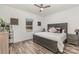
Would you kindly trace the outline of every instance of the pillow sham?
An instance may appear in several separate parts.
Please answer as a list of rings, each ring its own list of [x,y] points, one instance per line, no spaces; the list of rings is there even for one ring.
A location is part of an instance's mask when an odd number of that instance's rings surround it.
[[[62,29],[62,33],[65,33],[65,29]]]
[[[55,33],[57,31],[56,28],[53,27],[51,28],[47,31]]]
[[[62,28],[56,28],[57,32],[56,30],[56,33],[62,33]]]

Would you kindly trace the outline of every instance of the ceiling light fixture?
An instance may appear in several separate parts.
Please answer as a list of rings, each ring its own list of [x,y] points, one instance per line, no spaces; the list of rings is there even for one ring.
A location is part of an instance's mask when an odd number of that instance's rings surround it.
[[[42,11],[45,9],[41,8],[39,9]]]
[[[34,4],[36,7],[40,8],[40,12],[42,12],[45,8],[52,7],[50,5],[38,4]]]

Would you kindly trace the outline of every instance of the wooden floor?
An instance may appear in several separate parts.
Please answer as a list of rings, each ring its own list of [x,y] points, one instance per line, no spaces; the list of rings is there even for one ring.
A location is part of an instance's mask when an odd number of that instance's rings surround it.
[[[35,43],[31,40],[29,40],[27,41],[21,42],[13,44],[10,45],[10,54],[52,54],[54,53],[45,48]],[[64,54],[78,54],[79,52],[79,46],[69,45],[71,44],[65,44]]]

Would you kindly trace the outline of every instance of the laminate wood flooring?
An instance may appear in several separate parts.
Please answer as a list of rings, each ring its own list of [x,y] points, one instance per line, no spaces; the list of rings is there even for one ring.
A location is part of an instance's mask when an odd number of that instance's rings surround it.
[[[21,42],[18,43],[10,44],[10,54],[54,54],[54,53],[43,47],[33,42],[33,40],[29,40]],[[65,54],[79,54],[79,46],[69,45],[71,44],[65,44],[64,53]]]

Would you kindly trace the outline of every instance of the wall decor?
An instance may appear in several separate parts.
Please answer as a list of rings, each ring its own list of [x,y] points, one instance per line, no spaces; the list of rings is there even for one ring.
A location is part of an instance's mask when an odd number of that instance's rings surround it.
[[[18,18],[10,18],[10,24],[13,25],[18,25]]]
[[[39,26],[41,26],[41,22],[39,20],[38,25]]]

